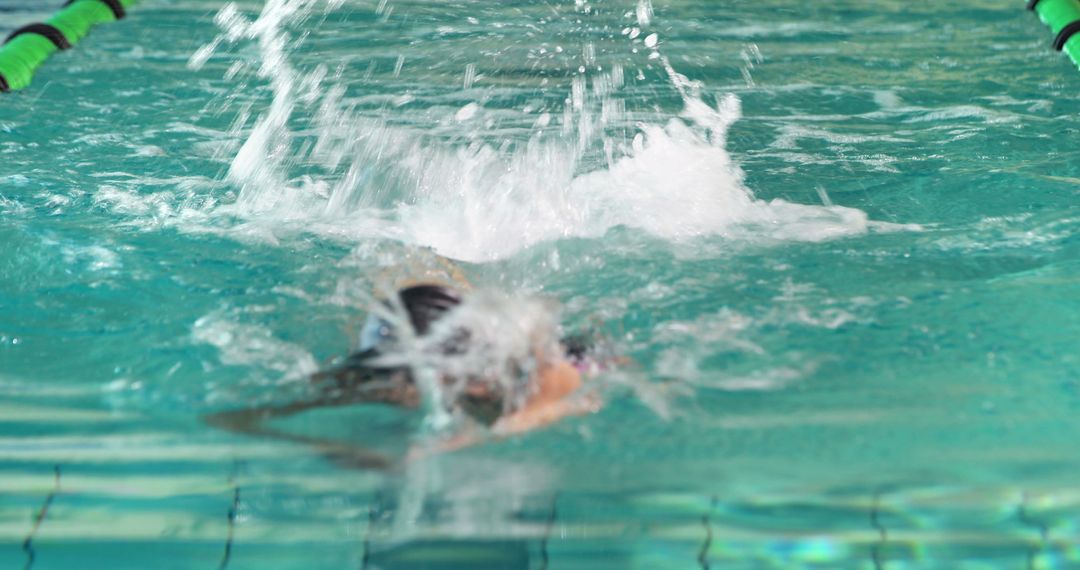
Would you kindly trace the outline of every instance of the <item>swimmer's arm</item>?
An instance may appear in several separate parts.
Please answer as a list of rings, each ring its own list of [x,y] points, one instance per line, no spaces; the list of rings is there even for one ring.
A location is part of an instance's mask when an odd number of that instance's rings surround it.
[[[203,416],[203,421],[210,426],[241,434],[252,435],[264,435],[277,432],[263,426],[263,422],[277,418],[292,416],[307,410],[325,407],[332,405],[320,400],[297,402],[281,406],[269,406],[254,408],[224,411]]]
[[[489,435],[477,430],[470,430],[433,444],[414,448],[409,454],[408,460],[414,460],[431,455],[453,452],[485,442],[491,438],[500,439],[523,433],[549,425],[565,417],[588,414],[598,411],[601,402],[595,395],[577,393],[582,384],[581,375],[573,366],[566,362],[559,362],[545,369],[538,377],[537,392],[523,408],[512,414],[502,417],[493,425]]]
[[[327,389],[317,398],[283,405],[224,411],[204,416],[203,421],[211,426],[242,435],[265,437],[307,445],[322,453],[337,463],[348,467],[370,469],[388,469],[391,465],[390,461],[381,455],[363,448],[336,441],[293,434],[266,426],[265,422],[275,419],[289,417],[309,410],[365,403],[384,403],[415,407],[418,396],[414,388],[391,382],[369,382],[347,390]]]
[[[204,421],[209,425],[230,431],[252,435],[263,435],[268,430],[261,425],[265,421],[292,416],[313,409],[336,407],[364,403],[382,403],[400,405],[406,407],[415,407],[419,399],[415,387],[396,381],[369,381],[358,382],[350,378],[353,384],[347,384],[340,378],[327,373],[321,373],[313,378],[320,381],[330,378],[339,382],[338,384],[323,383],[322,393],[313,399],[294,402],[283,405],[275,405],[221,412],[204,416]]]
[[[570,398],[560,401],[547,403],[533,407],[527,407],[511,415],[501,419],[493,426],[492,431],[497,437],[506,437],[531,431],[554,423],[568,416],[579,416],[597,412],[601,405],[597,398],[587,395]]]
[[[467,428],[466,430],[446,439],[415,445],[410,449],[406,457],[406,463],[432,456],[456,451],[477,445],[488,439],[485,434],[474,428]]]
[[[414,461],[428,456],[454,452],[483,443],[492,439],[502,439],[544,427],[566,417],[584,415],[598,411],[600,406],[599,400],[591,395],[569,397],[565,400],[530,406],[498,420],[492,427],[489,435],[476,430],[471,430],[431,444],[414,447],[408,454],[407,461]]]
[[[567,416],[582,415],[596,411],[600,405],[597,399],[578,393],[582,385],[581,374],[569,362],[563,361],[548,366],[537,377],[537,392],[522,409],[497,421],[493,427],[493,432],[498,436],[508,436],[533,430],[553,423]]]
[[[293,415],[311,409],[327,406],[323,401],[297,402],[284,406],[225,411],[208,415],[203,418],[207,424],[233,433],[270,438],[309,446],[339,465],[352,468],[385,470],[392,466],[391,461],[382,455],[364,448],[328,439],[293,434],[266,426],[262,423],[269,419]]]

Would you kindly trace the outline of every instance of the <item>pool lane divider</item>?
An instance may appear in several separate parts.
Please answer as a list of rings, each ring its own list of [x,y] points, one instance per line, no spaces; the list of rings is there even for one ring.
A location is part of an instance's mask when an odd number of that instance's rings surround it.
[[[15,91],[29,86],[37,69],[54,53],[69,49],[83,39],[95,25],[115,21],[123,18],[130,7],[139,0],[69,0],[60,11],[44,22],[27,25],[10,34],[0,46],[0,92]]]
[[[1027,0],[1027,9],[1035,12],[1044,23],[1049,26],[1055,37],[1053,44],[1054,49],[1058,51],[1064,51],[1079,68],[1080,66],[1080,0]]]

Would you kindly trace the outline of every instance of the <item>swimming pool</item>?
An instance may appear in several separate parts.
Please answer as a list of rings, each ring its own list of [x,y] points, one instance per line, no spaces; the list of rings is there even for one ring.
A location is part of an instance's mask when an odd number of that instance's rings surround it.
[[[30,88],[0,102],[0,562],[4,568],[934,568],[1071,567],[1077,565],[1075,414],[1080,407],[1079,310],[1078,171],[1076,68],[1050,49],[1046,28],[1016,1],[798,3],[787,1],[364,1],[242,2],[146,0],[125,21],[98,28],[76,49],[52,58]],[[526,436],[420,462],[387,475],[344,468],[303,446],[229,435],[202,424],[203,413],[283,398],[309,373],[352,347],[375,274],[427,247],[460,261],[474,280],[490,288],[558,299],[570,326],[598,325],[634,363],[602,379],[605,409]],[[416,415],[369,407],[309,413],[281,424],[293,433],[353,440],[399,455],[419,429]],[[1,33],[51,12],[3,3]]]

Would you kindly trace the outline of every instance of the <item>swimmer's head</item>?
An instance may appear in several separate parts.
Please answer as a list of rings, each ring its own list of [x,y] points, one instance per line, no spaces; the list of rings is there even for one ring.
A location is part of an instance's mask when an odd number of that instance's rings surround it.
[[[439,285],[418,285],[405,288],[397,292],[398,300],[408,319],[416,336],[422,336],[428,333],[435,322],[444,316],[447,312],[461,304],[461,296],[455,289]],[[361,332],[358,349],[362,352],[379,350],[399,338],[390,322],[373,312],[368,318]],[[393,310],[395,306],[387,300],[384,304],[386,309]]]
[[[449,287],[438,285],[417,285],[401,289],[397,293],[397,305],[407,316],[414,335],[419,338],[429,335],[436,323],[462,303],[462,298],[459,292]],[[505,391],[498,382],[493,382],[480,378],[456,378],[444,377],[445,385],[458,385],[454,405],[470,417],[485,424],[491,424],[505,411]],[[394,326],[387,320],[373,313],[369,317],[362,330],[359,349],[363,360],[378,356],[384,352],[393,351],[393,346],[400,338]],[[438,343],[437,352],[448,357],[466,352],[471,334],[467,329],[453,331]],[[387,301],[383,303],[386,310],[394,310],[395,303]],[[398,370],[412,376],[406,365]]]
[[[418,285],[399,290],[398,296],[404,309],[408,315],[414,331],[419,336],[427,334],[433,324],[452,309],[460,305],[462,301],[460,294],[455,290],[446,286],[434,285]]]

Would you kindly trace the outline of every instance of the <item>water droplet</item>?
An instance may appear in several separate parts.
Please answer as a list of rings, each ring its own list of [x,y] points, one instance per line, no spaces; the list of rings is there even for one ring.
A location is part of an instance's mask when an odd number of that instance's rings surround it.
[[[636,10],[636,15],[638,23],[641,27],[645,27],[650,24],[653,13],[653,8],[651,0],[639,0]]]
[[[476,79],[477,73],[475,64],[468,64],[465,70],[465,74],[463,84],[464,89],[470,89],[473,85]]]
[[[456,121],[461,122],[469,120],[475,117],[480,110],[480,106],[475,103],[469,103],[463,107],[456,113],[455,118]]]

